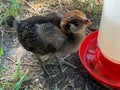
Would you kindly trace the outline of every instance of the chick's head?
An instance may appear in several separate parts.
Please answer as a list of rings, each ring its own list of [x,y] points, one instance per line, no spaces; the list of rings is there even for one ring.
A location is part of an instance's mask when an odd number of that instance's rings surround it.
[[[63,17],[61,21],[61,27],[63,31],[63,32],[68,33],[75,33],[73,34],[77,33],[80,33],[85,30],[86,26],[92,24],[92,22],[88,19],[87,18],[81,11],[77,10],[74,10],[67,12]]]

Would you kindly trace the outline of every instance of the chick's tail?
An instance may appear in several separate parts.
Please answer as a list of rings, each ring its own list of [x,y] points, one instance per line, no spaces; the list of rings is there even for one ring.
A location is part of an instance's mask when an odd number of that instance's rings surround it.
[[[19,26],[21,22],[22,21],[17,19],[13,16],[9,16],[6,22],[6,23],[9,27],[13,27],[17,28],[17,26]]]

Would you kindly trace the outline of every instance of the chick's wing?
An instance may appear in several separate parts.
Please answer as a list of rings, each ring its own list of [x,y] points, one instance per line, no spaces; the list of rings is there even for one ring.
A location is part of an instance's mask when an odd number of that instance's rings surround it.
[[[64,43],[66,39],[65,35],[61,32],[60,28],[59,28],[55,25],[49,22],[48,23],[38,24],[36,24],[37,29],[38,33],[39,34],[42,41],[46,44],[48,44],[55,48],[56,50],[60,49],[60,48]]]

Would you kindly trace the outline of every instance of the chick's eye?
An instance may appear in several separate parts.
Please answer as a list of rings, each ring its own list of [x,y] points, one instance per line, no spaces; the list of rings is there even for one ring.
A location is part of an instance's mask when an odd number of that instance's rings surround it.
[[[80,25],[79,24],[79,20],[77,20],[75,19],[70,22],[76,26]]]

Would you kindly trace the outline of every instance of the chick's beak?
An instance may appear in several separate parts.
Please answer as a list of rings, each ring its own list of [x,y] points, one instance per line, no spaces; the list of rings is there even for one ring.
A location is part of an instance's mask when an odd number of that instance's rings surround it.
[[[83,19],[83,24],[87,25],[91,25],[92,23],[90,20],[86,19],[84,21]]]

